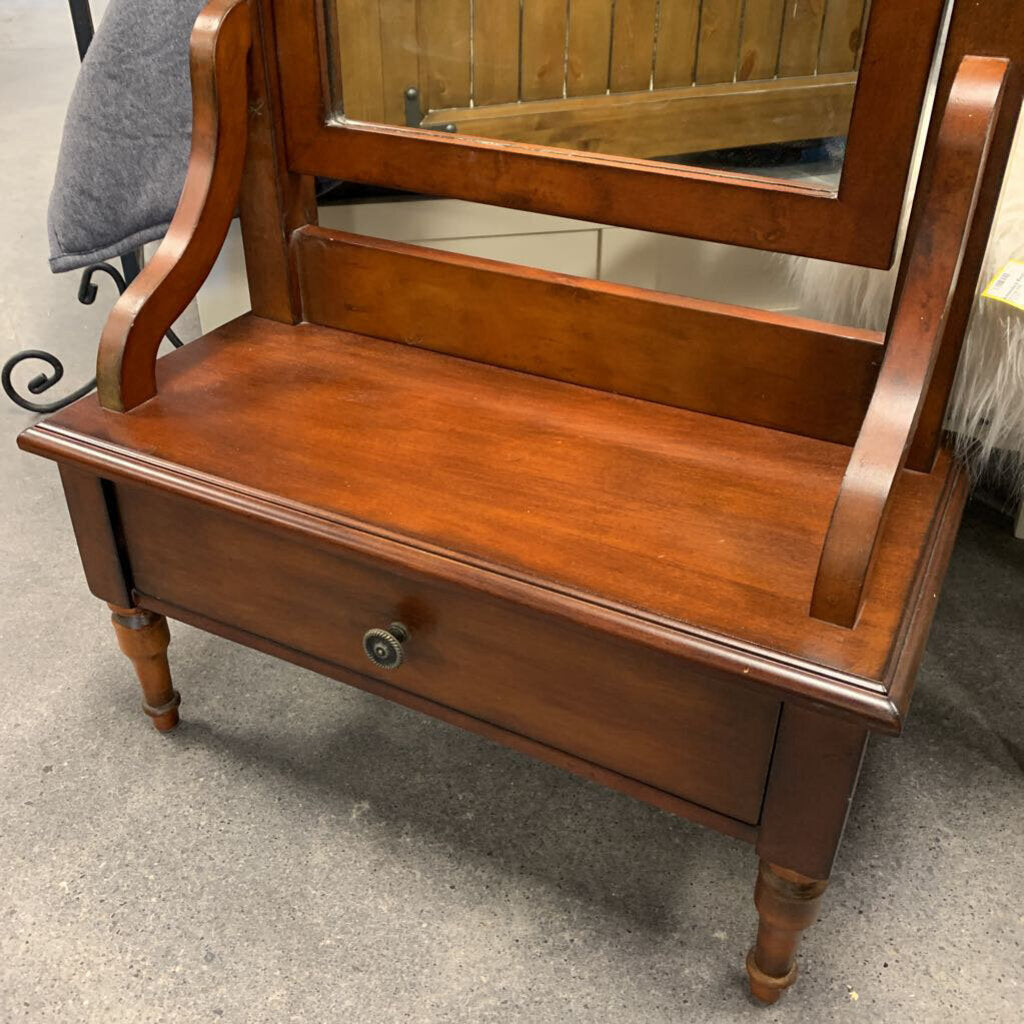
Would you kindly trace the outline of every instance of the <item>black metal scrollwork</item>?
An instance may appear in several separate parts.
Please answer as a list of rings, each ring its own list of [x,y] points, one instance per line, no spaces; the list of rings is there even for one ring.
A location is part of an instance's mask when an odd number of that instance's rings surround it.
[[[35,402],[16,391],[12,376],[14,369],[22,363],[34,359],[47,364],[51,370],[36,375],[25,385],[31,395],[43,394],[58,383],[64,377],[64,366],[58,357],[44,350],[30,349],[15,354],[6,361],[0,371],[0,383],[10,400],[20,407],[34,413],[45,414],[55,412],[89,393],[97,385],[94,378],[72,393],[52,403]],[[97,263],[84,268],[78,291],[78,301],[89,306],[95,301],[99,290],[93,280],[96,273],[107,274],[114,283],[120,296],[126,290],[128,283],[123,275],[114,267],[106,263]],[[139,272],[136,259],[125,257],[124,262],[126,271],[132,278]],[[166,337],[174,347],[181,347],[183,343],[172,330],[168,330]]]
[[[0,370],[0,383],[8,397],[18,406],[31,412],[45,414],[57,411],[87,394],[96,386],[95,378],[72,393],[52,403],[35,402],[18,393],[12,380],[13,370],[22,363],[31,360],[38,360],[48,365],[50,371],[37,374],[25,385],[31,395],[44,394],[64,377],[64,366],[57,356],[42,350],[32,349],[19,352],[8,359]],[[91,305],[97,297],[98,289],[92,278],[97,272],[107,274],[114,282],[119,294],[123,294],[129,284],[140,272],[139,253],[129,252],[120,257],[124,274],[108,263],[92,264],[84,269],[78,292],[78,299],[81,304]],[[84,58],[93,37],[93,20],[88,0],[68,0],[80,58]],[[183,343],[171,329],[165,335],[174,347],[181,347]]]
[[[52,354],[41,350],[24,350],[7,359],[0,373],[0,381],[5,392],[13,403],[29,411],[37,413],[49,413],[57,410],[89,393],[96,386],[95,378],[71,394],[60,400],[52,403],[38,403],[24,397],[16,391],[11,378],[13,370],[24,361],[35,359],[47,363],[52,371],[40,373],[30,380],[27,385],[28,391],[34,395],[43,393],[61,380],[64,374],[64,367],[60,360]]]

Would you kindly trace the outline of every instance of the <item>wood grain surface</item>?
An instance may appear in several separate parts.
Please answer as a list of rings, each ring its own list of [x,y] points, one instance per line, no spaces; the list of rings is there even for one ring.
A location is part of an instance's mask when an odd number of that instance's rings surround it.
[[[882,537],[897,480],[906,462],[928,389],[961,267],[1002,98],[1007,62],[1001,59],[968,57],[964,61],[943,116],[935,167],[926,187],[919,191],[916,201],[927,210],[905,251],[906,274],[891,327],[882,369],[838,496],[823,549],[811,603],[813,616],[852,628],[860,612],[866,583]]]
[[[934,518],[941,507],[948,466],[930,475],[903,473],[897,483],[890,523],[861,621],[852,632],[807,616],[818,557],[850,450],[843,446],[591,390],[313,325],[287,326],[249,316],[241,319],[159,361],[162,392],[128,417],[106,412],[87,398],[21,437],[23,447],[102,464],[104,475],[120,472],[202,496],[214,480],[272,502],[276,518],[312,511],[333,538],[348,524],[403,540],[401,559],[417,561],[409,542],[430,553],[431,570],[517,591],[519,597],[688,656],[735,667],[752,681],[808,695],[897,728],[899,720],[883,682]]]
[[[197,18],[190,42],[193,113],[192,146],[184,188],[172,221],[154,257],[115,304],[103,331],[98,354],[97,383],[100,400],[105,408],[126,412],[155,394],[154,360],[164,334],[189,303],[211,269],[224,240],[239,197],[245,159],[247,133],[248,53],[251,42],[250,8],[246,0],[211,0]]]
[[[719,680],[686,673],[675,658],[620,643],[460,588],[389,571],[375,563],[327,553],[309,544],[276,535],[245,520],[139,487],[118,487],[118,509],[136,590],[326,661],[360,672],[745,822],[757,824],[780,705],[770,694],[752,695]],[[377,668],[361,649],[364,632],[399,620],[411,631],[402,665],[394,672]]]
[[[852,445],[858,436],[883,356],[883,335],[780,314],[692,299],[312,227],[293,234],[292,245],[301,278],[304,318],[309,322],[391,340],[598,389]]]

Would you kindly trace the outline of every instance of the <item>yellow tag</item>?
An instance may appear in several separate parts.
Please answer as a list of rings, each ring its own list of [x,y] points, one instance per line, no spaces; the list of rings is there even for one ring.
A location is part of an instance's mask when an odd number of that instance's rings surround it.
[[[1024,261],[1016,260],[1011,260],[995,279],[991,282],[983,293],[984,297],[1010,305],[1024,312]]]

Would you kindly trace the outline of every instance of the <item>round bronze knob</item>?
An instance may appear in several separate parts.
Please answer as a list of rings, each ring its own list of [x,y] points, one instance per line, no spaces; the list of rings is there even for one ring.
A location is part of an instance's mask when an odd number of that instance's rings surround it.
[[[387,629],[377,628],[368,630],[363,637],[363,648],[370,661],[379,668],[386,670],[396,670],[404,661],[403,644],[409,641],[409,631],[402,623],[394,622]]]

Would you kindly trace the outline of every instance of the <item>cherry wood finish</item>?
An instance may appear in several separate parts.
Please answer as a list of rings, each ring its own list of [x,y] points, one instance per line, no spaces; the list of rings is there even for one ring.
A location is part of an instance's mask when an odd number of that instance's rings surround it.
[[[65,498],[69,511],[87,583],[93,595],[124,608],[133,602],[125,569],[126,564],[113,508],[113,492],[111,483],[91,473],[81,471],[66,463],[60,463],[59,467]]]
[[[250,0],[253,43],[250,49],[248,120],[246,155],[239,197],[239,211],[251,308],[258,315],[294,324],[302,318],[296,273],[288,248],[288,237],[295,228],[318,221],[313,177],[296,175],[288,168],[281,122],[280,91],[273,47],[265,42],[274,38],[273,17],[270,0]]]
[[[184,189],[172,222],[154,257],[115,304],[104,329],[98,352],[97,385],[101,403],[108,409],[125,412],[152,397],[156,386],[153,368],[160,342],[166,331],[186,307],[212,267],[225,238],[238,198],[245,156],[247,131],[248,55],[252,38],[249,4],[238,0],[213,0],[199,15],[191,37],[191,74],[193,98],[193,133],[191,154]]]
[[[714,674],[683,671],[675,659],[657,652],[644,652],[578,628],[430,578],[383,570],[378,561],[331,554],[309,543],[270,535],[236,515],[217,515],[192,503],[156,495],[151,490],[118,485],[118,508],[137,592],[229,623],[247,632],[378,679],[614,771],[751,825],[757,824],[779,711],[778,700],[767,694],[744,694]],[[400,620],[411,634],[404,663],[394,672],[375,667],[362,650],[364,632]]]
[[[111,605],[112,619],[118,643],[123,653],[131,660],[143,692],[143,710],[158,731],[167,733],[178,725],[179,717],[180,694],[173,688],[166,652],[171,640],[166,620],[162,615],[136,607],[124,608]]]
[[[956,536],[956,530],[948,525],[959,523],[969,490],[968,474],[961,465],[954,463],[947,477],[947,484],[933,523],[932,534],[925,543],[925,553],[920,560],[909,606],[895,644],[896,655],[890,661],[889,696],[901,719],[906,720],[924,647],[934,616]],[[948,453],[940,453],[939,461],[948,460]]]
[[[877,727],[896,731],[903,718],[887,693],[906,607],[915,599],[919,556],[933,529],[942,532],[950,464],[930,475],[906,474],[900,479],[878,572],[872,574],[866,611],[852,632],[807,616],[821,546],[849,454],[848,447],[606,393],[308,324],[294,327],[245,316],[159,361],[160,392],[129,417],[106,414],[94,400],[79,403],[23,435],[21,444],[112,478],[148,483],[219,506],[246,500],[247,513],[351,549],[367,549],[397,565],[420,561],[432,575],[500,593],[733,673],[749,680],[872,718]],[[268,451],[273,453],[273,491],[268,493]]]
[[[823,550],[810,611],[816,617],[852,628],[860,614],[866,582],[878,548],[897,477],[905,464],[926,398],[944,326],[958,280],[990,146],[998,120],[1008,62],[1004,59],[967,57],[961,65],[941,121],[934,167],[917,201],[925,211],[904,259],[905,275],[889,334],[884,363],[840,490]]]
[[[755,995],[768,1002],[793,980],[796,945],[831,872],[869,733],[901,730],[967,489],[962,471],[935,441],[1020,99],[1024,9],[1008,0],[957,5],[890,332],[877,335],[318,231],[310,179],[317,172],[556,212],[877,265],[888,262],[939,3],[877,0],[872,6],[846,172],[837,198],[789,185],[421,133],[325,124],[323,56],[313,0],[213,0],[192,36],[196,131],[186,186],[167,243],[113,312],[100,347],[100,391],[22,434],[21,447],[58,461],[89,588],[112,605],[119,642],[136,666],[154,724],[170,729],[178,713],[166,659],[166,614],[444,719],[754,844],[763,863],[756,897],[762,925],[747,965]],[[236,205],[240,206],[255,311],[156,362],[158,337],[203,280]],[[385,678],[361,653],[360,632],[399,620],[411,630],[406,663]]]
[[[794,983],[797,974],[796,951],[802,932],[815,922],[821,898],[827,886],[827,880],[811,879],[784,868],[761,861],[755,891],[755,902],[760,918],[755,946],[749,952],[746,963],[752,994],[764,1004],[774,1004],[783,991]]]
[[[340,122],[331,118],[324,78],[310,55],[324,48],[324,29],[318,26],[320,0],[274,0],[289,162],[293,170],[607,223],[877,267],[891,265],[918,121],[944,0],[875,0],[869,17],[841,187],[836,194],[787,182],[616,157],[383,125]]]
[[[558,380],[846,444],[855,442],[877,379],[884,343],[883,334],[717,303],[691,299],[316,228],[304,228],[291,237],[299,270],[304,319],[313,323],[402,342]],[[809,391],[806,381],[824,364],[831,370]],[[505,314],[496,322],[493,311],[500,305]],[[378,296],[389,289],[388,303],[380,304]],[[395,279],[404,281],[402,289],[390,290]]]
[[[139,603],[145,608],[307,669],[471,732],[598,784],[622,793],[672,814],[750,843],[756,840],[759,829],[606,768],[452,708],[386,682],[244,631],[236,627],[146,595],[138,595]]]
[[[827,879],[830,875],[845,825],[866,748],[868,731],[864,724],[821,715],[811,708],[790,702],[785,705],[780,721],[770,780],[765,797],[756,847],[762,860],[781,865],[812,878]]]
[[[756,941],[746,960],[752,994],[764,1003],[772,1003],[796,980],[796,952],[802,932],[815,921],[821,896],[827,885],[846,822],[866,748],[868,733],[863,725],[824,717],[805,707],[787,704],[782,711],[769,783],[762,811],[756,848],[761,861],[754,897],[760,920]]]

